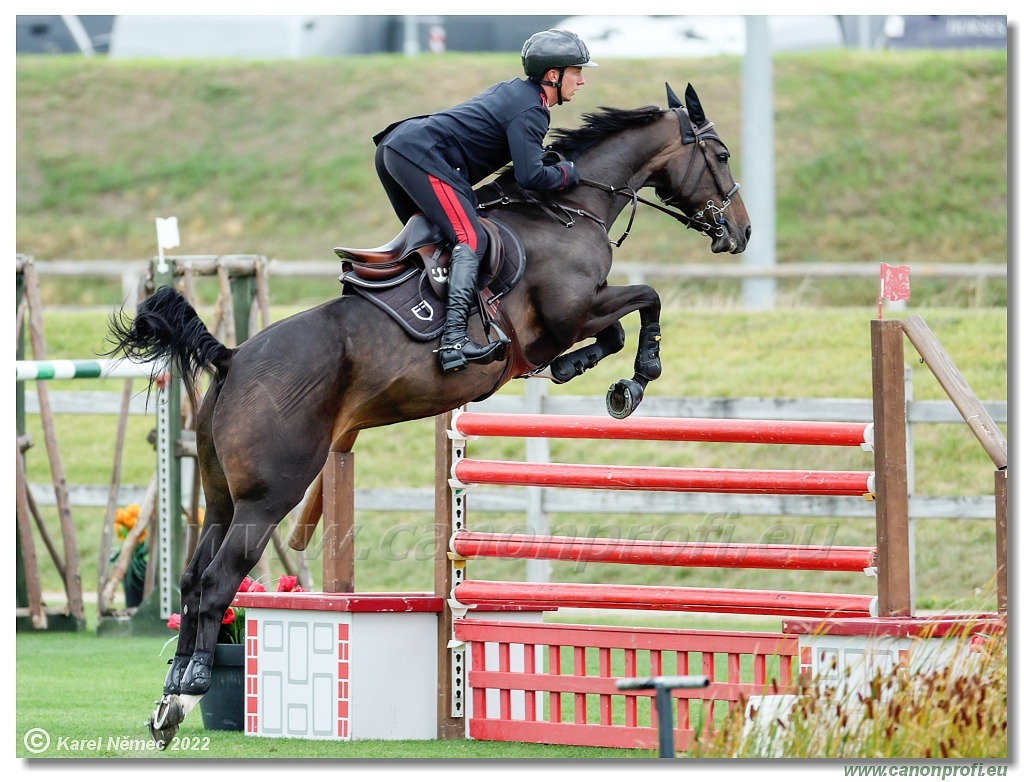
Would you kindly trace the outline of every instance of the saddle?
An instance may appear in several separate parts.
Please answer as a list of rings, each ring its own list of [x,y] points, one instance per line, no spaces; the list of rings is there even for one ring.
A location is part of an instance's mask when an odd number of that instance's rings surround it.
[[[341,283],[364,289],[380,289],[394,287],[413,277],[424,274],[439,297],[444,300],[447,294],[448,269],[451,257],[452,245],[443,235],[438,227],[423,214],[418,213],[409,220],[397,236],[387,243],[376,248],[364,249],[341,247],[333,248],[342,263],[342,274],[338,277]],[[504,259],[502,235],[497,225],[487,218],[480,218],[489,240],[487,252],[481,262],[478,280],[481,288],[499,276]]]
[[[339,277],[343,295],[357,295],[369,301],[389,315],[416,341],[430,341],[442,334],[447,303],[447,285],[452,246],[437,227],[422,214],[416,214],[395,238],[386,244],[372,249],[337,247],[335,252],[341,260],[342,273]],[[492,217],[481,221],[489,239],[488,249],[480,267],[477,302],[470,311],[480,315],[488,332],[493,325],[503,334],[510,335],[511,325],[498,303],[519,281],[525,272],[526,254],[519,236],[501,221]]]

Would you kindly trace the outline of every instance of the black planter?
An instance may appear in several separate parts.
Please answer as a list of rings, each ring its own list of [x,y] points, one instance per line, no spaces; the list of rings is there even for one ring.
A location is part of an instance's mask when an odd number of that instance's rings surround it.
[[[144,581],[141,579],[136,579],[126,574],[122,581],[122,584],[125,596],[125,603],[127,608],[133,608],[138,606],[142,603],[144,588]]]
[[[215,651],[213,673],[210,689],[201,699],[199,703],[204,726],[207,730],[244,731],[245,650],[245,644],[217,644]]]

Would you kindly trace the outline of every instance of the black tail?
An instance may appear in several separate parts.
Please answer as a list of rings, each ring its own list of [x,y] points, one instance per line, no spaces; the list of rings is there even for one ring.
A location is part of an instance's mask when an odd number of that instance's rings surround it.
[[[109,341],[114,345],[107,355],[120,355],[138,361],[156,361],[168,358],[174,365],[183,381],[190,400],[195,404],[197,379],[202,371],[212,371],[220,380],[226,376],[233,351],[221,343],[211,334],[189,302],[175,288],[166,286],[160,288],[140,304],[134,321],[121,310],[111,316]]]

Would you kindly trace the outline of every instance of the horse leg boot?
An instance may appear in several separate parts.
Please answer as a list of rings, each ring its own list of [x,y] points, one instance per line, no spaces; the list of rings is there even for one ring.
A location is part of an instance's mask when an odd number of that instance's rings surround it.
[[[500,356],[503,346],[501,342],[493,341],[481,347],[467,337],[467,323],[473,299],[477,294],[476,287],[479,263],[475,253],[466,244],[457,244],[452,251],[449,274],[446,319],[438,351],[442,372],[456,371],[470,363],[490,364]]]

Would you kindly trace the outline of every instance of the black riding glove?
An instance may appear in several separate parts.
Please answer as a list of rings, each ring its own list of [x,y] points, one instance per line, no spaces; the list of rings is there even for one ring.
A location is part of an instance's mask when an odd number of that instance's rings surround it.
[[[561,189],[564,190],[576,186],[580,180],[580,176],[572,161],[567,161],[556,165],[565,173],[565,182]]]

